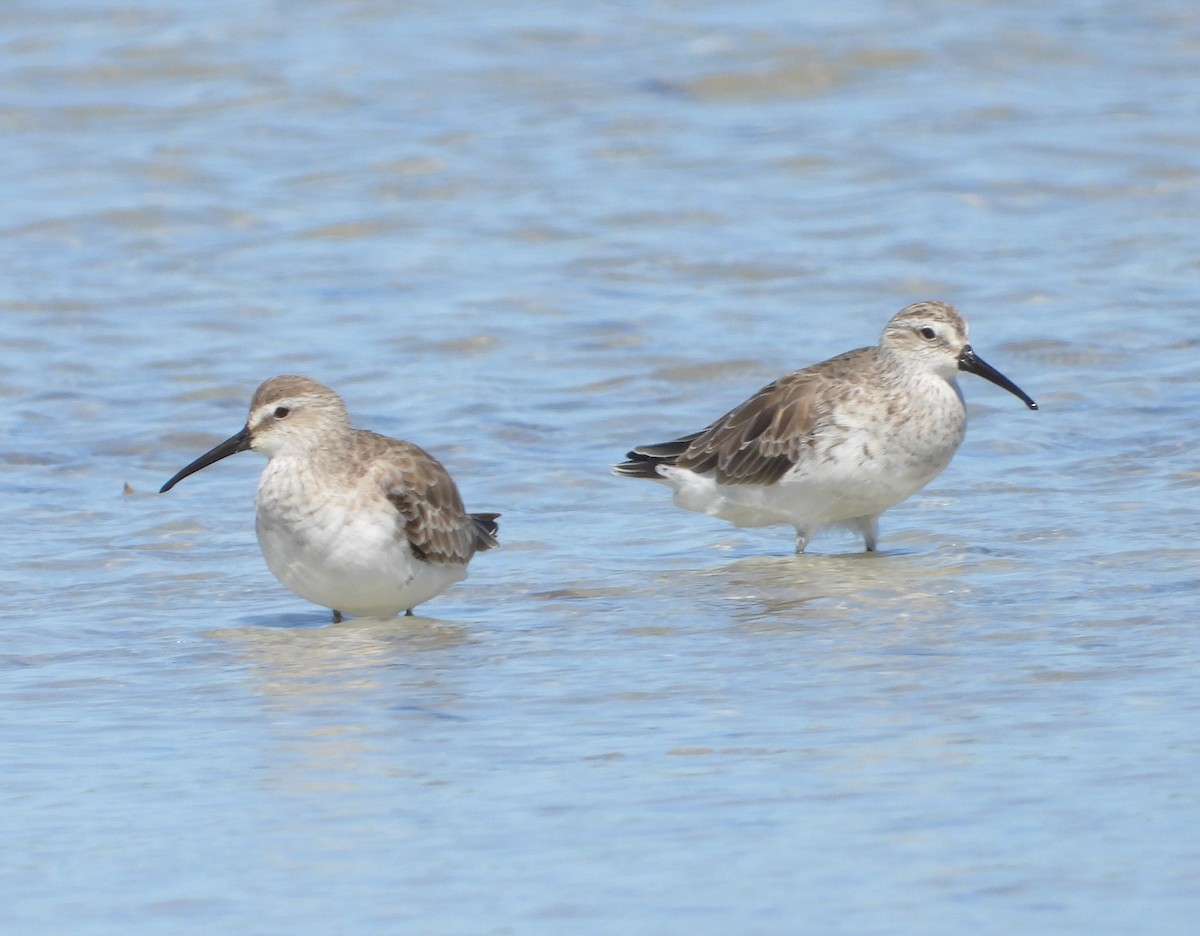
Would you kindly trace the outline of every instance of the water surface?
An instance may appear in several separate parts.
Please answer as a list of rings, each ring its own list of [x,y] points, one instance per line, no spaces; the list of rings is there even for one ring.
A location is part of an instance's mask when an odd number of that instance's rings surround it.
[[[1191,933],[1200,904],[1200,750],[1197,391],[1195,222],[1200,209],[1200,18],[1192,4],[858,3],[818,12],[783,3],[685,4],[83,3],[9,3],[0,14],[0,263],[0,539],[3,593],[0,922],[6,932],[850,933]],[[964,377],[972,428],[950,469],[881,522],[882,556],[859,557],[854,537],[830,532],[797,559],[789,530],[740,530],[671,508],[666,490],[606,474],[629,446],[696,429],[781,373],[876,339],[888,316],[914,298],[948,298],[967,313],[976,350],[1040,401],[1037,414],[986,382]],[[252,493],[261,461],[249,454],[220,463],[161,497],[153,493],[178,468],[241,426],[253,387],[282,372],[308,373],[341,391],[357,424],[419,442],[449,465],[472,509],[502,511],[502,550],[477,557],[470,578],[405,622],[329,621],[270,579],[253,540]]]

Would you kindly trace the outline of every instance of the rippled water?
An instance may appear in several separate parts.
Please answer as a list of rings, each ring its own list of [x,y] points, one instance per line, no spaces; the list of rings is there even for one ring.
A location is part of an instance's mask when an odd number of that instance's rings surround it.
[[[820,11],[793,4],[407,4],[38,0],[0,9],[0,263],[0,539],[3,591],[0,924],[6,932],[1192,933],[1200,906],[1200,643],[1194,616],[1200,594],[1196,217],[1200,214],[1200,16],[1193,4],[857,3]],[[882,521],[882,557],[861,558],[854,537],[829,533],[797,559],[789,530],[740,530],[671,508],[667,491],[606,474],[628,446],[697,428],[776,375],[874,339],[893,311],[922,296],[952,299],[971,319],[975,348],[1040,401],[1040,413],[970,376],[971,433],[949,470]],[[477,557],[469,579],[406,621],[339,624],[276,585],[257,554],[251,514],[258,457],[231,458],[162,497],[153,493],[179,466],[240,427],[255,384],[276,372],[305,372],[338,388],[359,425],[418,441],[447,462],[473,510],[501,510],[503,550]]]

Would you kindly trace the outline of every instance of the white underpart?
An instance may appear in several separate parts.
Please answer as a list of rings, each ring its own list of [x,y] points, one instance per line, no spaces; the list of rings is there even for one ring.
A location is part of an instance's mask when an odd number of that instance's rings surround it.
[[[773,485],[719,485],[711,474],[702,475],[678,467],[658,466],[663,481],[673,489],[676,506],[723,519],[741,527],[791,525],[806,539],[825,526],[850,523],[858,529],[924,487],[948,465],[965,433],[965,409],[956,384],[932,373],[910,373],[910,404],[900,420],[887,418],[885,408],[865,402],[839,406],[836,424],[828,426],[818,435],[815,446],[785,475]]]
[[[399,513],[375,485],[331,486],[314,476],[304,458],[275,454],[265,467],[258,487],[256,529],[261,551],[271,572],[286,587],[306,600],[350,615],[366,617],[388,617],[425,602],[468,575],[465,564],[434,564],[416,558],[404,534]]]

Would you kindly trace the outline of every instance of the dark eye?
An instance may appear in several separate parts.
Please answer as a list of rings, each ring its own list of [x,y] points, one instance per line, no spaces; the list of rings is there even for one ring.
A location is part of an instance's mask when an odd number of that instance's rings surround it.
[[[928,340],[932,340],[936,338],[936,331],[932,328],[927,326],[920,329],[920,333],[922,337]]]
[[[274,417],[277,419],[283,419],[289,415],[290,411],[289,407],[279,406],[274,410]]]

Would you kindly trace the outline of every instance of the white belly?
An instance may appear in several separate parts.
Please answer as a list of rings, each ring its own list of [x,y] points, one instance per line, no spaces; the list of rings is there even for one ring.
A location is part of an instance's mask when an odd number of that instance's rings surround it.
[[[308,601],[354,616],[387,617],[425,602],[467,576],[465,564],[431,564],[415,557],[405,536],[399,515],[386,499],[345,496],[314,495],[300,486],[278,475],[271,477],[265,470],[257,498],[256,528],[259,544],[268,568],[285,587]]]
[[[717,517],[742,527],[789,525],[797,528],[812,529],[853,519],[877,516],[924,487],[937,474],[905,475],[856,470],[840,473],[823,467],[792,473],[770,486],[719,484],[712,478],[673,468],[660,469],[665,479],[675,490],[674,500],[678,506]]]
[[[739,526],[752,527],[784,524],[812,532],[823,526],[877,516],[921,489],[946,467],[963,438],[966,417],[956,388],[940,381],[946,392],[932,395],[924,408],[899,425],[881,424],[872,412],[843,414],[843,423],[823,432],[794,468],[772,485],[724,485],[707,476],[672,467],[659,467],[663,480],[673,488],[675,503],[680,507],[718,517]]]

